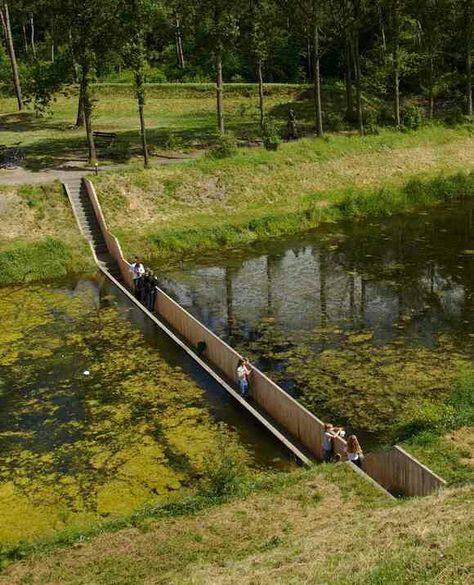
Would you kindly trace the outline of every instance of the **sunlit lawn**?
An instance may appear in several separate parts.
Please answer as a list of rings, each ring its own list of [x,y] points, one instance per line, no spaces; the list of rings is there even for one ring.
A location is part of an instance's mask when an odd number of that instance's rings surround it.
[[[86,156],[86,142],[83,130],[75,127],[77,104],[77,91],[72,91],[67,95],[58,97],[48,115],[39,118],[31,108],[20,114],[15,111],[15,101],[11,98],[0,98],[0,115],[1,143],[9,146],[18,145],[26,150],[28,166],[35,168],[68,160],[84,160]],[[148,90],[146,110],[149,142],[152,152],[173,151],[186,151],[208,147],[217,137],[214,95],[212,89],[201,92],[171,88],[167,89],[152,87]],[[93,125],[96,130],[115,132],[118,136],[114,146],[99,145],[99,157],[105,159],[122,158],[126,153],[137,154],[140,146],[139,123],[135,98],[131,87],[107,86],[94,89],[95,107]],[[230,91],[225,100],[227,129],[235,133],[237,138],[244,141],[253,141],[259,135],[257,93],[254,87],[240,92]],[[295,105],[294,102],[304,89],[291,87],[269,93],[266,104],[268,112],[279,119],[282,126],[284,126],[288,108],[295,107],[301,111],[302,127],[310,128],[310,101],[305,100]]]

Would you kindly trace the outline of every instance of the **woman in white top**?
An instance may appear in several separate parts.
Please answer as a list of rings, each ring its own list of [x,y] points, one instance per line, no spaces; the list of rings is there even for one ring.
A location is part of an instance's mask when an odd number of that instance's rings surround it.
[[[339,436],[344,436],[344,432],[342,428],[335,428],[332,424],[328,423],[324,425],[324,431],[322,447],[323,451],[323,460],[326,462],[331,462],[333,459],[333,439]]]
[[[348,437],[346,449],[347,460],[355,464],[360,468],[362,468],[363,454],[361,447],[357,438],[354,434]]]

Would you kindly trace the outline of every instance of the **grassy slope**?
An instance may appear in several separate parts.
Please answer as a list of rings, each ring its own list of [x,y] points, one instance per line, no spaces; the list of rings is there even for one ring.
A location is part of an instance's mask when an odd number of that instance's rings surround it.
[[[66,198],[59,183],[46,186],[0,187],[0,276],[0,284],[24,282],[57,277],[72,272],[79,272],[92,268],[92,261],[90,251],[84,239],[81,237]]]
[[[0,584],[50,584],[54,583],[95,584],[188,583],[247,583],[258,584],[289,583],[391,585],[410,583],[472,584],[474,528],[472,513],[474,491],[472,487],[446,491],[438,496],[392,504],[344,466],[323,466],[296,474],[292,480],[228,503],[186,516],[144,521],[138,526],[114,533],[107,533],[69,549],[42,553],[10,567],[0,579]]]
[[[454,174],[474,172],[474,136],[469,128],[448,129],[439,127],[427,127],[415,133],[383,132],[379,135],[363,137],[332,136],[326,140],[307,139],[284,145],[276,154],[259,149],[243,149],[233,159],[221,160],[204,159],[176,167],[154,169],[146,172],[138,168],[100,176],[96,182],[109,224],[123,242],[127,253],[140,253],[146,257],[154,256],[166,260],[212,248],[241,245],[266,237],[296,232],[313,227],[321,220],[375,213],[385,213],[412,208],[414,204],[434,202],[447,197],[474,195],[473,175],[467,180],[453,178]],[[439,176],[448,177],[447,181],[439,180]]]

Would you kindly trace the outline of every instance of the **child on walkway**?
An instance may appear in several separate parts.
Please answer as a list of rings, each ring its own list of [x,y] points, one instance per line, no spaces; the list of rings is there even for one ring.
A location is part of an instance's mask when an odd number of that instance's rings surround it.
[[[357,438],[355,435],[351,435],[348,437],[346,449],[347,460],[353,463],[360,468],[362,468],[363,454],[361,447]]]
[[[343,436],[344,432],[343,428],[335,428],[332,424],[328,423],[324,425],[324,431],[322,448],[323,450],[323,460],[326,462],[331,462],[333,458],[333,439],[339,436]]]

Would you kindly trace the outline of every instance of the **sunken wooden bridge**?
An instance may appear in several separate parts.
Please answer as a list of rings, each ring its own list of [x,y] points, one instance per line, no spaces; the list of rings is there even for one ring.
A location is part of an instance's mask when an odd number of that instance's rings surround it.
[[[259,370],[253,366],[251,394],[251,401],[243,400],[237,391],[236,368],[241,355],[191,315],[163,291],[157,287],[154,312],[150,312],[131,294],[132,280],[130,265],[124,257],[118,239],[109,231],[93,185],[88,179],[77,179],[64,185],[80,230],[88,240],[97,266],[113,283],[177,344],[181,347],[243,407],[253,416],[289,450],[300,463],[307,465],[323,459],[323,447],[324,423]],[[423,496],[431,494],[445,486],[446,482],[400,447],[396,446],[386,450],[370,453],[365,456],[362,470],[349,463],[351,468],[391,496]],[[344,455],[345,441],[339,437],[334,440],[334,452]],[[202,356],[193,351],[199,342],[204,342],[206,349]]]

